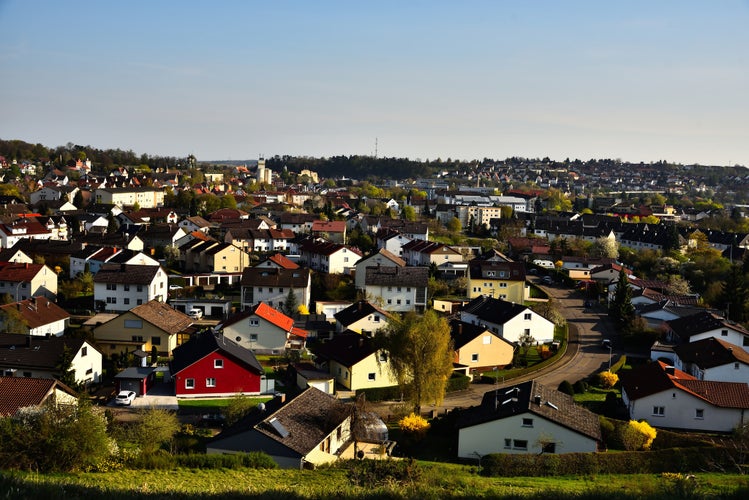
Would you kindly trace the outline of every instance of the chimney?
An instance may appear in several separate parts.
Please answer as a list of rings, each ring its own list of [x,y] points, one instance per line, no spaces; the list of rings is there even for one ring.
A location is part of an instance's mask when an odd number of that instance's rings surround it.
[[[534,403],[537,405],[540,405],[541,403],[541,396],[539,395],[535,395],[534,399]]]

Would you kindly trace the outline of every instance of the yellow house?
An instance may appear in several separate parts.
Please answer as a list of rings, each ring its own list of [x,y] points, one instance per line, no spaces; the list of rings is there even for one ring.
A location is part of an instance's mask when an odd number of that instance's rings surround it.
[[[314,350],[318,367],[326,367],[338,386],[350,391],[362,389],[394,386],[398,384],[397,379],[391,374],[387,353],[375,348],[372,339],[354,332],[345,332],[330,340],[317,346]]]
[[[187,315],[174,309],[165,303],[154,300],[133,308],[94,328],[93,335],[100,349],[105,355],[130,353],[138,349],[150,354],[154,346],[161,356],[171,356],[173,349],[187,340],[192,332],[192,319]]]
[[[520,262],[504,262],[475,259],[469,263],[469,271],[467,293],[468,298],[471,299],[485,295],[491,297],[515,303],[523,303],[529,296],[529,286],[526,282],[524,264]]]
[[[205,263],[204,270],[208,272],[217,273],[238,273],[243,271],[244,266],[248,265],[250,261],[250,255],[238,247],[228,243],[220,243],[204,251],[205,253]]]
[[[484,371],[497,367],[502,367],[511,363],[513,358],[514,348],[512,343],[484,326],[467,323],[454,319],[450,324],[454,353],[454,363],[467,367],[471,370]]]

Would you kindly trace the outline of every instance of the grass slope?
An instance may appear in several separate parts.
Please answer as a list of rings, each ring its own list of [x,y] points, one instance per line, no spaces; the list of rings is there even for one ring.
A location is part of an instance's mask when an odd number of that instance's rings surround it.
[[[177,469],[168,471],[127,470],[105,473],[90,473],[49,475],[30,473],[0,473],[0,498],[25,499],[87,499],[128,500],[174,498],[203,498],[324,499],[334,497],[341,499],[368,499],[391,498],[395,499],[464,498],[518,499],[544,498],[571,499],[623,498],[627,499],[730,498],[746,498],[749,491],[749,480],[744,476],[724,474],[698,474],[694,481],[678,476],[643,475],[525,478],[487,478],[477,475],[475,467],[449,464],[420,463],[421,476],[412,483],[400,484],[388,481],[356,487],[345,469],[325,468],[309,471],[257,470],[252,469],[210,470]]]

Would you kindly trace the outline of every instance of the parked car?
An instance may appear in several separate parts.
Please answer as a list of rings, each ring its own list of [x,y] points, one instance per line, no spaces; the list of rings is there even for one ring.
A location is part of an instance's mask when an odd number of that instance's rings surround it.
[[[199,421],[198,420],[198,425],[208,427],[223,427],[225,420],[225,416],[220,413],[210,413],[206,414],[202,414]]]
[[[169,285],[169,290],[179,290],[183,288],[182,286],[176,285]]]
[[[123,390],[118,393],[115,398],[115,404],[122,406],[130,406],[135,398],[136,396],[136,392]]]
[[[550,285],[553,283],[553,280],[551,276],[544,276],[541,281],[545,284]]]
[[[200,320],[203,316],[203,311],[200,309],[194,308],[190,310],[189,309],[188,314],[192,319],[196,320]]]

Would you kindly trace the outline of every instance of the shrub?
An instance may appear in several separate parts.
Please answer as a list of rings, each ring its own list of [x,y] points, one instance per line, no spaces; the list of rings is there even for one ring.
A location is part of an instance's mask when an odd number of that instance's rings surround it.
[[[631,420],[626,426],[622,426],[620,430],[621,434],[621,439],[625,449],[632,451],[637,450],[648,450],[656,436],[656,430],[644,421],[635,421]]]
[[[583,379],[579,379],[573,386],[573,389],[575,394],[583,394],[587,392],[589,387],[587,382]]]
[[[349,478],[354,485],[369,489],[386,485],[407,485],[417,482],[421,479],[421,470],[416,462],[412,459],[398,460],[387,459],[385,460],[348,460],[339,462],[334,466],[339,467],[350,471]]]
[[[412,413],[402,418],[398,423],[400,430],[406,433],[417,434],[424,434],[429,429],[430,425],[427,420],[420,416],[413,413]]]
[[[574,389],[572,385],[569,381],[565,380],[559,384],[558,390],[563,393],[573,396],[575,393]]]
[[[470,377],[462,375],[457,374],[450,377],[447,382],[446,388],[446,392],[451,392],[461,390],[466,390],[470,385]]]
[[[626,363],[627,359],[626,355],[621,355],[617,361],[612,365],[609,371],[613,373],[617,373]]]
[[[619,379],[618,375],[612,372],[608,371],[604,371],[597,374],[597,382],[600,387],[606,389],[612,388],[618,383]]]
[[[366,395],[366,401],[375,402],[400,399],[403,392],[400,387],[396,385],[396,386],[362,389],[356,391],[356,395],[358,396],[363,393]]]

